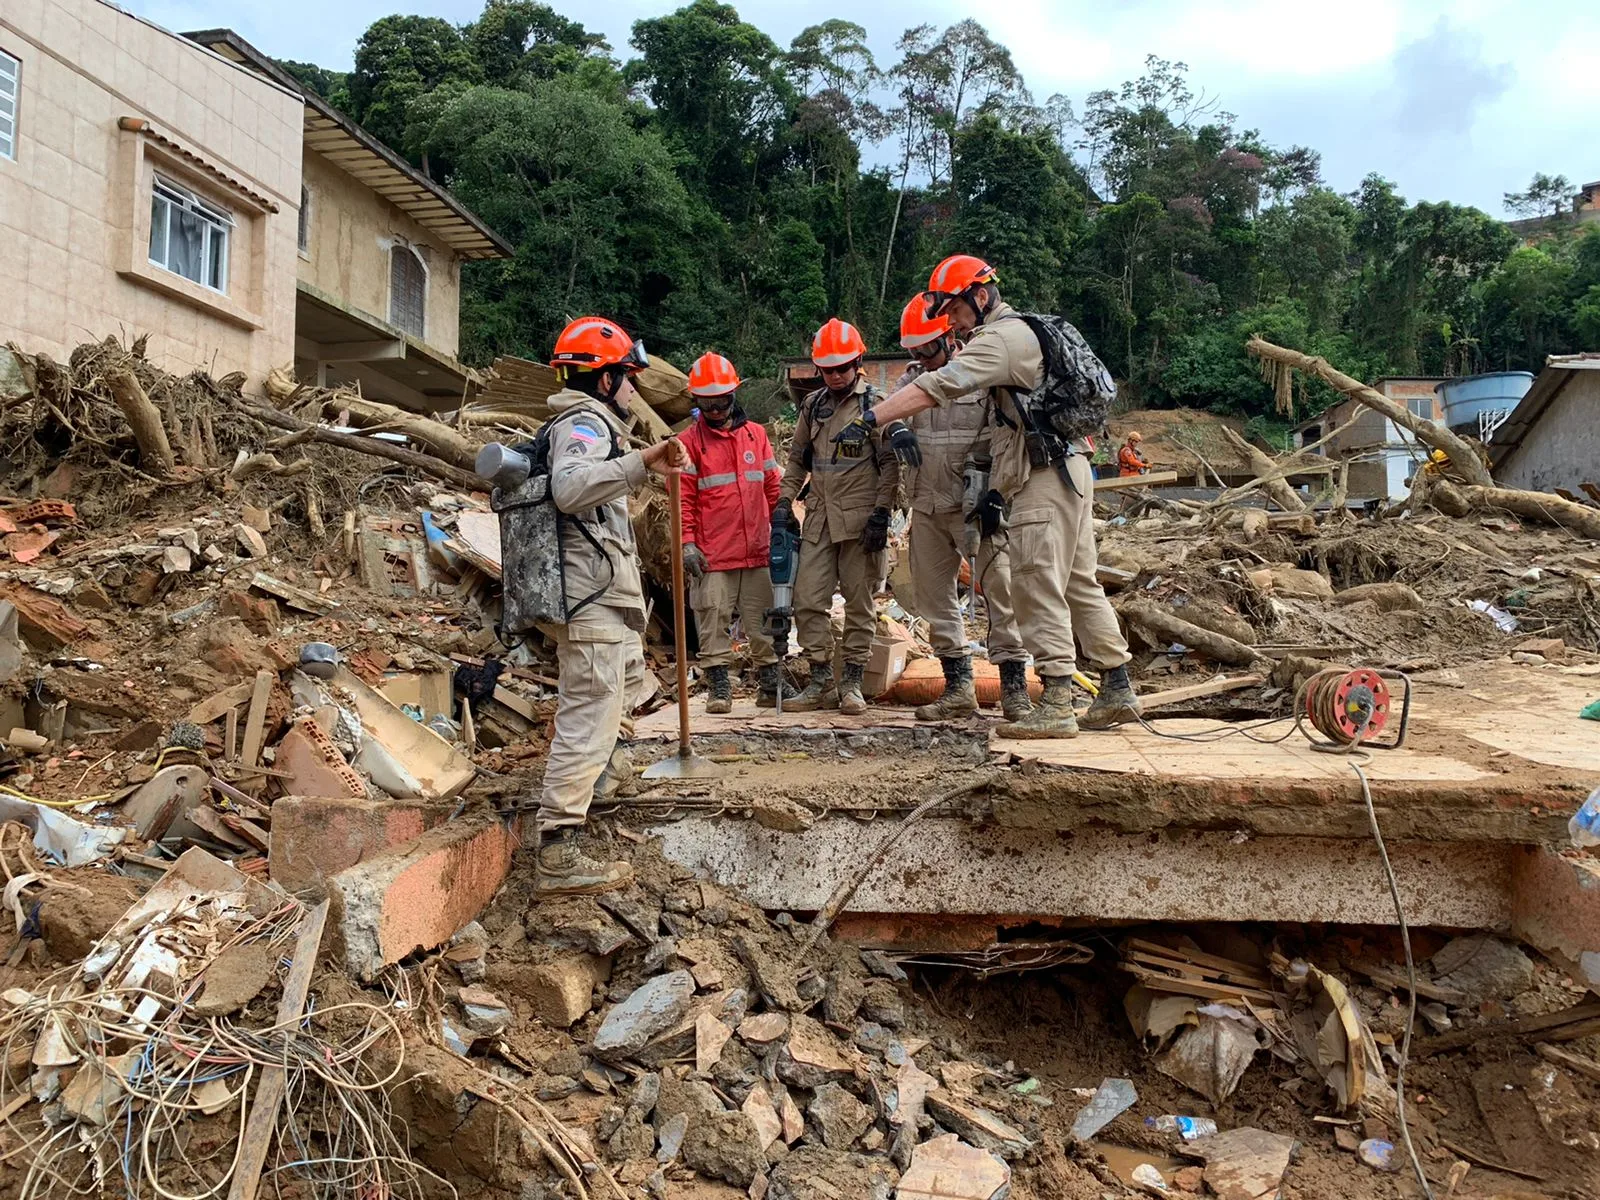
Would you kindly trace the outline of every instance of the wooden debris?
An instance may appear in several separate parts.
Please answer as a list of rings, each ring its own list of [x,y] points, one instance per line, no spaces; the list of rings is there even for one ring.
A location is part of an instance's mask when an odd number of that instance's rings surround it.
[[[266,710],[275,676],[270,670],[260,670],[255,675],[242,752],[242,759],[245,766],[255,766],[258,762],[265,735]]]
[[[327,598],[316,592],[287,583],[263,572],[256,572],[252,578],[250,586],[284,601],[290,607],[316,615],[326,615],[340,608],[339,602]]]
[[[139,448],[141,464],[149,471],[159,474],[170,474],[176,466],[176,458],[169,442],[161,414],[130,369],[122,365],[108,372],[105,379],[114,400],[128,422]]]
[[[191,723],[202,726],[209,724],[250,699],[256,684],[252,681],[245,681],[225,689],[198,703],[190,711],[186,719]]]
[[[1178,617],[1149,601],[1135,600],[1122,605],[1119,611],[1126,620],[1140,626],[1153,636],[1154,643],[1161,648],[1176,642],[1217,662],[1232,666],[1255,667],[1262,663],[1262,657],[1253,648],[1226,636],[1200,627]]]

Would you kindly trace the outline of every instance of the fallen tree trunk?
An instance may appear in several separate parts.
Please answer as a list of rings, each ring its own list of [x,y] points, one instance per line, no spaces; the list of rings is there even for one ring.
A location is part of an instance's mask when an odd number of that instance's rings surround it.
[[[331,417],[342,411],[347,411],[353,424],[364,428],[380,426],[386,431],[397,432],[426,447],[439,458],[465,470],[474,470],[479,444],[464,436],[461,432],[430,417],[406,411],[394,406],[340,392],[329,396],[324,403],[324,415]]]
[[[139,448],[141,461],[146,468],[170,474],[176,466],[176,459],[168,438],[161,414],[131,371],[123,366],[110,371],[106,378],[115,402],[129,423]]]
[[[1219,663],[1244,667],[1263,665],[1264,661],[1258,651],[1228,636],[1203,628],[1145,601],[1134,601],[1121,606],[1118,610],[1125,620],[1140,626],[1162,644],[1177,642]]]
[[[369,437],[340,433],[318,426],[310,425],[277,410],[247,405],[242,410],[266,424],[290,431],[291,436],[272,443],[275,449],[305,441],[313,441],[382,458],[411,467],[469,491],[487,491],[488,482],[476,474],[435,457]]]
[[[1267,342],[1258,337],[1252,337],[1245,348],[1252,356],[1288,365],[1318,377],[1345,395],[1381,413],[1399,426],[1408,430],[1426,445],[1441,450],[1450,457],[1452,467],[1472,484],[1493,487],[1492,478],[1473,445],[1437,423],[1412,413],[1405,405],[1398,404],[1330,366],[1325,360]]]
[[[1437,479],[1428,484],[1427,501],[1447,515],[1462,516],[1471,511],[1502,510],[1531,521],[1558,526],[1590,538],[1600,540],[1600,510],[1547,493],[1474,485],[1459,486],[1446,480]]]
[[[1284,479],[1286,473],[1279,463],[1250,443],[1224,424],[1223,432],[1236,449],[1244,453],[1257,482],[1244,489],[1235,489],[1233,495],[1241,495],[1250,487],[1259,487],[1266,492],[1270,499],[1287,512],[1305,512],[1305,504]],[[1225,493],[1215,504],[1231,496]]]

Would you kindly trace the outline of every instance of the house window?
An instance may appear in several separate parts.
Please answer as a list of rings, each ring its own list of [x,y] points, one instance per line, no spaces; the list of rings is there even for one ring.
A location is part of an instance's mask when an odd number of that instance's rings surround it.
[[[201,199],[190,190],[157,174],[153,187],[149,256],[151,262],[185,278],[219,292],[227,292],[229,242],[234,223],[230,213]]]
[[[19,60],[0,50],[0,158],[15,160],[15,143],[20,67]]]
[[[390,323],[405,332],[420,338],[424,336],[427,282],[426,270],[419,256],[409,247],[397,245],[391,249],[391,274]]]
[[[1431,420],[1433,416],[1433,401],[1431,397],[1415,397],[1408,399],[1407,403],[1409,410],[1412,414],[1421,418]]]
[[[309,255],[310,212],[311,196],[308,188],[302,184],[300,196],[300,204],[298,216],[298,250],[303,255]]]

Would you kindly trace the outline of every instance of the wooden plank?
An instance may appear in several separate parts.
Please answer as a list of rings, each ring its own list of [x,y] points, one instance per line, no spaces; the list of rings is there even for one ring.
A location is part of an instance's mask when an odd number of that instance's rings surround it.
[[[224,753],[225,761],[233,761],[237,758],[238,742],[238,708],[229,708],[225,714],[224,743]]]
[[[1156,955],[1209,967],[1237,975],[1269,980],[1270,976],[1265,968],[1195,950],[1184,949],[1180,950],[1140,938],[1129,938],[1125,944],[1128,948]]]
[[[262,853],[267,854],[270,844],[268,834],[261,828],[242,816],[226,813],[221,816],[222,823],[237,836]]]
[[[1548,1043],[1538,1043],[1536,1047],[1537,1052],[1549,1062],[1565,1068],[1596,1082],[1600,1082],[1600,1063],[1591,1058],[1562,1049]]]
[[[274,1065],[263,1068],[246,1124],[227,1200],[255,1200],[262,1170],[273,1140],[286,1087],[285,1071],[281,1066]],[[277,1028],[292,1029],[302,1017],[329,909],[329,901],[325,900],[304,918],[296,943],[293,962],[286,980],[277,1015]]]
[[[1141,710],[1146,712],[1154,708],[1212,695],[1254,687],[1266,681],[1266,677],[1258,673],[1232,677],[1223,676],[1200,683],[1139,696]]]
[[[241,754],[244,765],[253,767],[257,764],[264,740],[266,712],[271,689],[275,676],[272,671],[263,669],[256,673],[246,724],[244,742]]]
[[[1130,949],[1125,955],[1127,961],[1165,971],[1175,972],[1183,977],[1256,987],[1271,990],[1272,977],[1245,969],[1205,967],[1198,964],[1172,961],[1164,957]]]
[[[202,726],[207,725],[250,699],[254,690],[255,685],[253,681],[246,681],[225,689],[198,703],[190,711],[187,718],[189,722]]]
[[[1237,985],[1214,983],[1196,980],[1176,979],[1153,970],[1124,963],[1122,968],[1146,985],[1152,991],[1211,999],[1246,998],[1271,1003],[1277,1003],[1277,997],[1271,992]]]
[[[1352,970],[1367,977],[1375,985],[1393,990],[1412,990],[1406,972],[1360,961],[1353,960],[1346,963]],[[1415,988],[1416,996],[1455,1006],[1464,1005],[1467,1000],[1466,994],[1456,989],[1439,986],[1419,977]]]
[[[1095,492],[1125,490],[1131,488],[1157,486],[1177,482],[1179,473],[1172,471],[1160,471],[1138,476],[1116,477],[1095,480],[1094,488]]]
[[[340,604],[317,593],[272,577],[264,572],[258,572],[252,577],[250,586],[278,598],[291,607],[316,615],[326,615],[339,608]]]
[[[209,835],[222,845],[238,850],[247,850],[252,848],[245,838],[228,827],[223,820],[222,814],[204,804],[193,807],[185,814],[190,823]]]
[[[1534,1034],[1544,1034],[1548,1040],[1560,1041],[1600,1031],[1600,1003],[1589,1002],[1557,1012],[1450,1031],[1422,1041],[1415,1049],[1416,1056],[1422,1057],[1497,1037],[1522,1037]]]

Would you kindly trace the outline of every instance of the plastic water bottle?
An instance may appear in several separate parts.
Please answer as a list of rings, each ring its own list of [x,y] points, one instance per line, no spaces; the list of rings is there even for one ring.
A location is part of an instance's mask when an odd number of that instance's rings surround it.
[[[1186,1142],[1217,1134],[1218,1128],[1213,1119],[1171,1114],[1145,1118],[1145,1126],[1157,1132],[1179,1133]]]
[[[1600,787],[1596,787],[1577,812],[1570,818],[1568,827],[1570,840],[1575,847],[1582,848],[1600,845]]]

